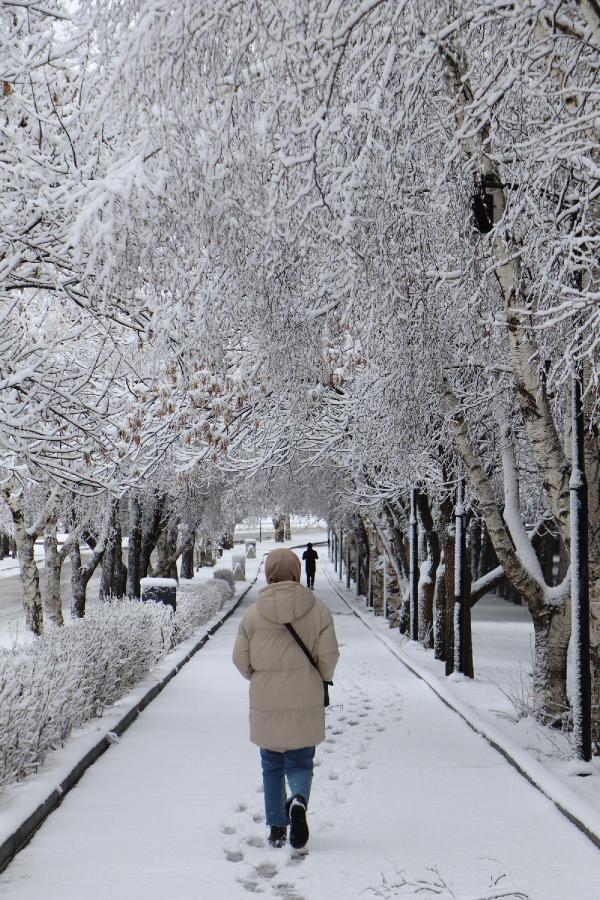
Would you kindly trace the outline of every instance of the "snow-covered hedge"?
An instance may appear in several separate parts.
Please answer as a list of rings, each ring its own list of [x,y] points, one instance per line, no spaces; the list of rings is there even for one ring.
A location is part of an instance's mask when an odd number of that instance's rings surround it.
[[[85,618],[63,628],[51,627],[32,644],[8,650],[0,648],[0,787],[21,780],[37,770],[48,751],[61,746],[74,728],[79,727],[114,703],[146,675],[152,666],[176,644],[186,639],[214,616],[229,596],[228,584],[217,581],[178,588],[178,605],[176,614],[164,604],[125,599],[88,603]]]
[[[230,589],[229,597],[233,597],[235,590],[235,580],[231,569],[220,568],[214,570],[213,575],[214,579],[220,579],[228,584]]]
[[[219,580],[210,580],[206,582],[184,581],[180,582],[177,591],[177,611],[174,620],[176,636],[176,643],[185,640],[217,613],[231,596],[227,583]]]

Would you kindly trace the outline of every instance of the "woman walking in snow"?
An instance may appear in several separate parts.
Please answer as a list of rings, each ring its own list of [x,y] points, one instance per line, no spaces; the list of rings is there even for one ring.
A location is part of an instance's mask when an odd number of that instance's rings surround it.
[[[324,682],[330,682],[339,656],[337,640],[330,611],[309,589],[300,584],[301,566],[299,558],[290,550],[281,548],[268,554],[265,565],[266,586],[260,591],[258,600],[247,611],[240,625],[233,652],[234,664],[250,682],[250,738],[260,749],[263,776],[266,823],[270,827],[269,844],[279,848],[285,843],[289,823],[291,847],[300,848],[306,844],[309,834],[306,815],[312,781],[315,746],[325,739]],[[292,795],[286,800],[286,778]]]

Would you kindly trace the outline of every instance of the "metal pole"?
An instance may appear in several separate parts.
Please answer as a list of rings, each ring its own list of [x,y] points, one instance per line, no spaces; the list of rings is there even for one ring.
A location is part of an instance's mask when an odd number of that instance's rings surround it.
[[[350,558],[351,554],[350,541],[348,537],[346,544],[345,562],[346,570],[346,588],[350,590]]]
[[[455,575],[454,620],[454,670],[461,673],[465,673],[465,614],[466,562],[466,540],[464,498],[464,479],[460,478],[457,485],[456,494],[455,523]]]
[[[411,640],[418,641],[418,582],[419,578],[418,563],[418,541],[417,518],[417,490],[413,489],[411,493],[410,524],[409,522],[410,532],[410,630]]]
[[[572,469],[570,481],[571,555],[572,642],[573,648],[574,688],[572,701],[573,713],[573,734],[577,758],[590,762],[592,755],[591,714],[590,631],[589,612],[588,527],[588,489],[585,468],[583,391],[581,366],[577,366],[572,375]]]

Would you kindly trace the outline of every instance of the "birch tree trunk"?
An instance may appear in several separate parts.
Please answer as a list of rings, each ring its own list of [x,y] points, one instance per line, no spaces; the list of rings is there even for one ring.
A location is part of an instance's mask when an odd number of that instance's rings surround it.
[[[57,537],[57,525],[56,518],[52,517],[46,524],[44,538],[45,564],[46,585],[45,610],[50,620],[55,624],[60,626],[64,625],[62,607],[60,582],[63,557],[59,553]]]
[[[560,724],[569,710],[566,681],[567,655],[570,636],[570,611],[564,606],[559,609],[548,608],[532,612],[534,628],[534,640],[533,703],[536,716],[546,724]]]
[[[39,579],[39,572],[35,558],[35,541],[40,529],[44,527],[48,518],[54,514],[56,503],[56,497],[53,493],[47,500],[42,513],[36,526],[28,530],[25,523],[25,512],[22,496],[10,485],[2,489],[2,495],[10,510],[13,522],[15,543],[19,564],[27,628],[37,635],[43,634],[43,610]]]
[[[566,697],[566,648],[569,636],[570,603],[556,599],[550,604],[546,602],[544,585],[527,570],[520,560],[499,508],[492,486],[472,443],[466,423],[451,389],[446,384],[446,398],[448,411],[451,415],[451,423],[459,450],[472,484],[476,492],[489,535],[500,564],[510,582],[526,601],[534,623],[535,644],[533,688],[534,707],[538,718],[544,722],[555,722],[558,708]]]

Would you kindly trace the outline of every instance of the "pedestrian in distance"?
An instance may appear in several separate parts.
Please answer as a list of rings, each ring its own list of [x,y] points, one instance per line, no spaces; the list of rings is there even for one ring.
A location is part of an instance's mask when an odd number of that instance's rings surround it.
[[[315,746],[325,740],[324,681],[331,683],[339,652],[332,616],[328,608],[309,590],[301,584],[301,561],[291,550],[282,548],[269,552],[265,564],[266,587],[261,589],[258,599],[247,611],[239,627],[233,651],[233,661],[242,675],[250,681],[250,740],[259,747],[263,778],[265,812],[271,847],[281,847],[286,843],[288,825],[290,846],[297,849],[306,846],[309,835],[306,813],[311,791]],[[286,800],[286,778],[291,796]]]
[[[306,573],[307,585],[310,588],[314,588],[314,584],[316,565],[316,561],[318,558],[318,553],[313,548],[312,543],[308,542],[307,544],[307,548],[303,554],[302,558],[305,563],[305,569]]]

